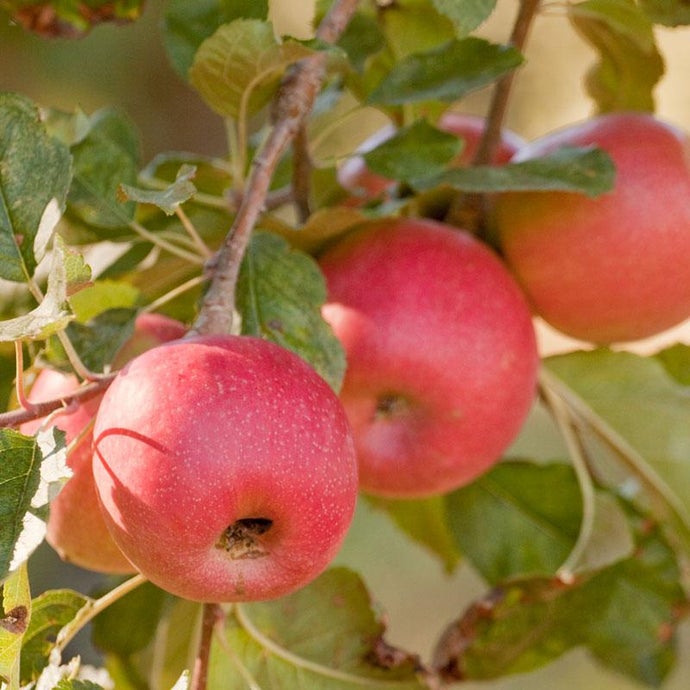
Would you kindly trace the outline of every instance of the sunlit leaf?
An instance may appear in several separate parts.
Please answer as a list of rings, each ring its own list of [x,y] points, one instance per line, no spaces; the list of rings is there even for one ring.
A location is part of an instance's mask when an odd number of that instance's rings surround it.
[[[0,278],[21,282],[32,276],[51,235],[56,220],[64,206],[71,175],[71,160],[68,148],[49,135],[40,120],[37,107],[25,97],[9,93],[0,93],[0,149],[2,153],[2,167],[0,171]],[[46,217],[46,210],[49,206],[54,209]]]
[[[312,365],[316,370],[335,390],[339,390],[345,370],[345,359],[342,347],[322,317],[320,309],[326,298],[326,289],[323,277],[315,261],[307,255],[291,248],[284,239],[268,232],[256,232],[253,236],[242,265],[237,287],[237,308],[242,318],[242,334],[265,337],[295,352]]]
[[[354,687],[382,690],[386,688],[404,690],[424,687],[417,674],[418,662],[416,658],[387,644],[384,639],[385,628],[372,609],[370,596],[361,580],[352,572],[343,568],[334,568],[300,591],[275,601],[237,605],[227,616],[223,641],[217,639],[212,652],[208,686],[221,686],[227,690],[244,690],[248,687],[308,688],[312,690],[349,690]],[[235,649],[242,651],[241,661]]]
[[[596,148],[577,148],[565,147],[541,158],[498,166],[477,166],[451,169],[430,177],[410,181],[411,185],[419,190],[427,190],[442,185],[448,185],[456,189],[469,192],[540,191],[554,190],[581,193],[594,197],[612,189],[615,177],[615,167],[609,155],[603,150]]]
[[[461,40],[454,40],[427,52],[410,55],[395,66],[371,94],[368,99],[371,104],[394,105],[424,101],[455,101],[473,91],[488,85],[501,76],[520,66],[523,60],[520,52],[511,47],[498,45],[476,37],[471,37]]]
[[[289,65],[313,53],[311,49],[291,39],[279,42],[270,23],[251,19],[239,19],[222,26],[199,47],[189,72],[190,81],[210,107],[222,116],[235,118],[248,117],[256,113],[268,103],[273,96],[283,74]]]
[[[588,74],[586,82],[589,93],[596,102],[599,112],[609,112],[627,110],[654,112],[655,106],[653,90],[664,73],[663,59],[656,46],[652,23],[632,0],[588,0],[568,6],[572,23],[582,35],[597,51],[600,60]]]
[[[45,508],[71,474],[66,464],[66,452],[63,432],[54,429],[39,433],[36,437],[27,437],[12,429],[0,429],[0,582],[23,564],[45,537]]]
[[[686,386],[690,386],[690,345],[682,343],[677,343],[658,352],[655,356],[663,365],[668,373],[676,380],[680,383]]]
[[[9,342],[27,339],[45,339],[54,333],[65,328],[73,317],[69,309],[67,302],[68,279],[65,258],[60,243],[56,243],[54,247],[46,294],[38,306],[27,314],[0,322],[0,342]]]
[[[48,664],[50,653],[53,648],[57,634],[62,628],[74,618],[78,611],[90,601],[88,597],[71,590],[61,589],[59,590],[49,590],[37,596],[32,602],[32,611],[31,620],[23,640],[21,656],[21,678],[23,683],[34,682]]]
[[[171,0],[166,4],[163,22],[163,40],[169,59],[179,75],[186,79],[196,52],[203,41],[208,38],[222,25],[241,18],[248,19],[266,20],[268,16],[268,0],[196,0],[192,3],[187,0]]]
[[[601,349],[588,352],[575,352],[547,358],[546,365],[592,413],[591,433],[615,443],[619,437],[635,454],[626,468],[621,468],[620,482],[630,495],[643,500],[647,491],[643,474],[647,465],[660,476],[683,506],[690,506],[690,425],[686,422],[690,417],[690,398],[687,387],[669,375],[662,362],[653,357],[645,357],[631,353]],[[637,472],[634,468],[637,462],[644,464]]]
[[[28,575],[26,566],[22,565],[5,581],[2,590],[0,614],[0,681],[7,680],[7,690],[19,690],[21,649],[23,640],[32,615],[31,608],[31,599]]]
[[[466,0],[462,2],[455,0],[433,0],[433,3],[437,10],[451,19],[455,27],[459,37],[465,36],[480,26],[492,13],[496,5],[496,0]]]

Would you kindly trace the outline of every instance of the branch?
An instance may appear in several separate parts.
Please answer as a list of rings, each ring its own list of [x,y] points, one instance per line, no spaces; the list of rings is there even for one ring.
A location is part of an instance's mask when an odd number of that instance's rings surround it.
[[[232,227],[211,268],[213,277],[210,287],[203,300],[199,316],[191,332],[204,334],[217,333],[228,333],[232,331],[235,300],[235,289],[240,265],[257,219],[264,210],[272,176],[281,157],[297,134],[305,118],[311,110],[323,80],[327,57],[325,53],[321,52],[300,61],[288,72],[274,101],[272,114],[273,126],[264,144],[255,157],[245,192]],[[321,23],[316,33],[317,38],[328,43],[334,43],[347,25],[356,8],[358,0],[335,0],[330,10]]]
[[[514,69],[499,80],[496,84],[489,107],[484,131],[471,165],[489,165],[495,152],[500,143],[502,129],[516,73]],[[446,217],[446,221],[452,224],[474,230],[482,224],[483,216],[486,212],[484,195],[460,193],[456,196]],[[522,52],[526,43],[529,31],[539,8],[540,0],[521,0],[509,42],[514,47]]]

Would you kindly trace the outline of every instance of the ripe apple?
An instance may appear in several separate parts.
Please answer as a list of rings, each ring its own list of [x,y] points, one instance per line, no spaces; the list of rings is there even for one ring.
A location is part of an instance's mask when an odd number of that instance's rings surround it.
[[[569,336],[602,344],[640,339],[663,331],[690,317],[690,284],[687,258],[690,254],[690,139],[686,133],[650,115],[639,113],[621,113],[599,116],[554,132],[520,149],[513,161],[537,158],[565,146],[599,146],[611,156],[617,170],[614,190],[598,197],[550,191],[503,194],[497,199],[496,223],[502,251],[536,311],[545,321]]]
[[[346,190],[352,194],[344,203],[349,206],[360,206],[370,201],[381,197],[392,189],[396,182],[369,170],[363,157],[359,155],[348,159],[338,170],[338,182]],[[456,135],[464,140],[464,148],[452,165],[462,168],[471,164],[479,146],[486,124],[484,117],[448,111],[442,115],[437,124],[438,128],[446,132]],[[501,134],[501,140],[494,153],[492,163],[498,165],[508,162],[518,149],[525,143],[522,138],[510,130],[504,129]],[[359,152],[365,153],[375,148],[394,135],[396,130],[391,124],[376,132],[361,145]]]
[[[55,416],[54,424],[66,433],[67,443],[79,438],[66,461],[74,474],[51,503],[46,539],[63,560],[94,571],[113,573],[130,573],[136,571],[113,541],[103,519],[93,479],[92,466],[92,422],[102,398],[102,394],[75,406],[74,410]],[[121,350],[117,358],[129,356],[143,348],[147,349],[163,342],[182,337],[187,330],[182,323],[159,314],[140,314],[136,319],[134,333]],[[76,376],[45,368],[38,375],[29,395],[30,401],[39,402],[70,395],[80,386]],[[46,420],[40,419],[22,425],[21,430],[24,434],[33,434]]]
[[[328,567],[350,524],[358,492],[357,469],[351,433],[342,405],[325,381],[300,357],[277,345],[259,338],[219,335],[192,337],[146,351],[123,368],[105,394],[95,421],[94,477],[108,525],[117,544],[137,568],[156,585],[179,596],[196,601],[239,601],[275,598],[301,587]]]
[[[496,462],[520,430],[535,397],[538,356],[530,311],[520,289],[497,255],[470,234],[432,220],[401,218],[368,222],[346,236],[318,257],[327,282],[328,299],[322,313],[345,348],[348,364],[340,396],[352,426],[359,463],[361,488],[368,493],[391,497],[420,497],[443,493],[470,482]]]

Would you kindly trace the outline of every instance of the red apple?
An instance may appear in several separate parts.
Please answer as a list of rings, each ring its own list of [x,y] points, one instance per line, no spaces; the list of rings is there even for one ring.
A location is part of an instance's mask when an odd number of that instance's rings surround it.
[[[130,573],[136,570],[113,541],[103,519],[93,479],[92,466],[92,422],[101,400],[100,395],[74,407],[75,410],[55,416],[54,424],[66,433],[67,444],[78,438],[79,440],[68,456],[68,465],[74,473],[51,504],[46,539],[63,559],[84,568],[107,573]],[[186,330],[182,323],[158,314],[140,314],[135,321],[135,331],[119,353],[120,360],[127,355],[182,336]],[[70,395],[79,387],[77,377],[54,370],[43,369],[31,389],[29,397],[34,403]],[[22,425],[21,430],[25,434],[33,434],[46,421],[41,419]]]
[[[303,359],[279,346],[258,338],[221,335],[193,337],[147,351],[123,368],[105,394],[95,422],[94,476],[106,518],[116,542],[136,567],[156,585],[184,598],[200,601],[242,601],[274,598],[295,590],[320,574],[333,558],[351,522],[358,488],[357,469],[350,429],[337,395]]]
[[[640,339],[664,331],[690,316],[690,275],[687,258],[690,254],[690,138],[684,132],[646,113],[622,113],[599,116],[548,135],[522,148],[513,160],[523,161],[542,156],[565,146],[599,146],[611,156],[618,170],[614,190],[595,198],[553,191],[504,194],[498,198],[495,220],[504,254],[537,313],[558,330],[573,337],[602,344]]]
[[[338,170],[338,183],[353,195],[344,202],[349,206],[360,206],[374,199],[380,198],[393,189],[396,182],[369,170],[363,157],[359,155],[348,159]],[[471,164],[479,146],[485,127],[485,119],[478,116],[448,111],[439,118],[438,128],[446,132],[456,135],[464,141],[464,148],[452,165],[463,167]],[[506,163],[524,143],[521,137],[509,130],[504,129],[501,134],[501,139],[492,159],[492,164],[499,165]],[[359,153],[365,153],[375,148],[394,135],[396,130],[390,125],[382,128],[364,142],[359,149]]]
[[[341,398],[353,429],[360,470],[360,484],[365,492],[392,497],[420,497],[443,493],[468,483],[494,464],[520,431],[535,396],[538,357],[530,311],[517,284],[497,256],[485,245],[467,233],[431,220],[396,218],[364,224],[318,257],[328,285],[328,300],[322,312],[345,348],[348,363]]]

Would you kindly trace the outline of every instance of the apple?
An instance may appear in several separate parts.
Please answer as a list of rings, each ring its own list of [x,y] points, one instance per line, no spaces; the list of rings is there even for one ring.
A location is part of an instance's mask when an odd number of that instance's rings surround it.
[[[383,196],[394,188],[396,182],[369,170],[362,155],[357,155],[345,161],[339,169],[337,175],[339,184],[352,195],[345,201],[345,205],[356,207]],[[464,140],[464,148],[452,165],[462,167],[471,165],[479,146],[486,122],[483,117],[446,110],[437,123],[439,129],[455,135]],[[504,129],[501,134],[501,139],[493,155],[492,164],[499,165],[506,163],[525,142],[514,132]],[[360,146],[359,153],[365,153],[375,148],[394,135],[396,130],[391,124],[377,131]]]
[[[146,351],[123,368],[105,393],[95,421],[94,477],[107,523],[118,546],[146,577],[163,589],[186,599],[209,602],[275,599],[308,583],[327,567],[339,547],[352,519],[358,488],[357,467],[351,433],[342,405],[328,384],[299,356],[273,343],[248,336],[212,335],[191,337]]]
[[[75,406],[73,410],[56,416],[53,423],[66,433],[67,444],[78,438],[68,457],[68,465],[72,471],[72,476],[51,504],[47,528],[46,540],[55,549],[62,559],[84,568],[107,573],[132,573],[136,570],[113,541],[103,519],[93,479],[92,466],[92,422],[103,395],[99,395]],[[125,344],[118,355],[119,359],[146,348],[183,336],[186,331],[184,324],[163,315],[142,313],[136,318],[134,334]],[[28,398],[35,403],[71,395],[80,386],[76,376],[45,368],[38,374]],[[40,419],[22,425],[21,432],[28,435],[35,433],[46,420]]]
[[[690,139],[685,132],[648,114],[627,112],[599,116],[549,134],[523,147],[512,160],[517,162],[537,158],[565,146],[599,146],[611,156],[617,170],[614,190],[597,197],[550,191],[501,194],[497,200],[495,220],[502,252],[538,315],[561,332],[578,339],[603,344],[641,339],[663,331],[690,317],[690,284],[687,258],[690,254]]]
[[[535,398],[538,355],[530,310],[515,280],[490,248],[466,232],[432,220],[409,218],[390,218],[363,224],[317,257],[327,282],[328,298],[322,312],[346,351],[347,368],[340,396],[353,429],[362,489],[370,494],[396,498],[424,497],[444,493],[468,483],[492,466],[518,434]]]

